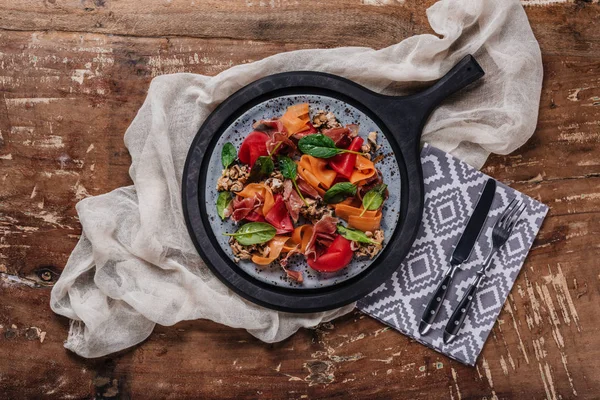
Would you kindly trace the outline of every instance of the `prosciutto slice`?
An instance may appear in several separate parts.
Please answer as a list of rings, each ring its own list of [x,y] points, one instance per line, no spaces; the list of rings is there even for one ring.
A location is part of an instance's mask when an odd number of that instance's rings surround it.
[[[349,131],[349,135],[351,139],[358,136],[359,130],[359,125],[357,124],[348,124],[350,125],[346,125],[346,127]]]
[[[253,130],[258,131],[271,135],[275,133],[286,133],[286,130],[281,120],[277,119],[270,120],[261,120],[253,124]]]
[[[232,208],[231,217],[234,221],[238,222],[244,219],[248,219],[252,221],[259,221],[261,216],[257,211],[262,205],[264,201],[263,197],[259,194],[254,195],[256,196],[245,198],[238,196],[232,201]]]
[[[276,132],[271,134],[269,139],[266,143],[266,147],[269,154],[288,153],[293,153],[297,148],[293,141],[289,139],[286,133]]]
[[[303,281],[303,277],[302,272],[292,270],[285,268],[283,268],[286,273],[287,277],[299,283],[302,283]]]
[[[347,148],[350,144],[353,138],[358,135],[359,126],[356,124],[350,124],[343,127],[327,129],[323,130],[322,133],[332,139],[335,143],[337,147],[342,148]]]
[[[325,215],[314,225],[312,235],[305,249],[305,255],[307,258],[311,257],[315,261],[317,257],[317,244],[325,247],[330,246],[337,235],[336,233],[337,227],[338,219],[329,215]]]
[[[284,187],[283,194],[283,200],[285,203],[286,208],[294,222],[298,221],[300,210],[304,204],[302,200],[295,189],[291,180],[285,180],[283,186]]]
[[[303,194],[303,195],[316,199],[320,199],[320,196],[316,189],[309,184],[300,176],[298,176],[296,180],[296,182],[300,190]]]

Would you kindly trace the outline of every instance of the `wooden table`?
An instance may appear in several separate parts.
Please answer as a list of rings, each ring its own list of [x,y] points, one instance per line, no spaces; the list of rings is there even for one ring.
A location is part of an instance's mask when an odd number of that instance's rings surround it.
[[[81,232],[74,206],[79,199],[129,184],[128,169],[130,161],[122,136],[144,99],[151,78],[161,74],[184,71],[212,75],[237,64],[250,62],[283,51],[304,48],[356,45],[381,48],[429,30],[425,12],[432,0],[336,0],[325,4],[317,1],[265,0],[116,1],[111,0],[0,1],[0,398],[91,398],[280,398],[459,399],[488,398],[540,399],[593,398],[600,396],[600,31],[600,6],[597,1],[530,0],[523,2],[542,49],[545,75],[537,131],[528,143],[511,155],[490,157],[483,171],[550,206],[548,216],[475,369],[453,362],[357,312],[311,330],[303,330],[280,344],[263,344],[245,332],[204,321],[184,322],[172,327],[158,327],[145,343],[121,354],[93,360],[81,359],[63,348],[69,321],[50,312],[49,294]]]

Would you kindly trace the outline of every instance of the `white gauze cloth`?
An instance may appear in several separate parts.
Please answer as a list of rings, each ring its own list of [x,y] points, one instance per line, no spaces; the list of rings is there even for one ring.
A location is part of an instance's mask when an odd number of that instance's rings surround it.
[[[266,75],[295,70],[323,71],[348,78],[375,91],[390,94],[400,94],[438,79],[465,55],[473,54],[486,72],[485,77],[466,96],[458,94],[435,111],[424,128],[423,139],[480,169],[490,152],[508,154],[525,143],[535,130],[542,80],[542,67],[540,51],[522,7],[517,1],[473,0],[442,0],[426,10],[434,34],[418,35],[381,50],[355,47],[297,51],[279,54],[253,63],[233,67],[213,77],[190,74],[176,74],[157,77],[151,83],[146,100],[125,135],[125,143],[132,157],[130,172],[134,185],[83,200],[76,205],[84,232],[51,294],[51,306],[54,311],[73,320],[65,347],[84,357],[98,357],[133,346],[149,337],[155,324],[172,325],[182,320],[207,319],[232,327],[243,328],[262,341],[275,342],[285,339],[302,327],[311,327],[349,312],[355,304],[323,313],[294,315],[262,308],[239,297],[213,276],[197,254],[185,226],[181,201],[181,178],[187,151],[202,122],[217,105],[240,88]]]

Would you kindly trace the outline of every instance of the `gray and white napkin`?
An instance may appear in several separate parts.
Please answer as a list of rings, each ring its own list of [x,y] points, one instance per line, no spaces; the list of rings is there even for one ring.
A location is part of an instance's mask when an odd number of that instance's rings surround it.
[[[547,206],[499,182],[486,224],[470,257],[457,272],[437,319],[428,335],[422,336],[418,331],[419,321],[426,306],[448,266],[455,245],[459,239],[488,176],[446,153],[426,144],[421,153],[425,186],[425,204],[422,222],[416,239],[407,257],[388,281],[373,292],[358,302],[357,307],[363,312],[371,316],[445,355],[468,365],[474,365],[510,291],[515,281],[548,210]],[[491,231],[495,220],[515,196],[524,201],[527,207],[506,245],[495,255],[492,266],[476,295],[475,300],[459,336],[449,346],[443,343],[442,336],[445,325],[476,272],[491,248]]]

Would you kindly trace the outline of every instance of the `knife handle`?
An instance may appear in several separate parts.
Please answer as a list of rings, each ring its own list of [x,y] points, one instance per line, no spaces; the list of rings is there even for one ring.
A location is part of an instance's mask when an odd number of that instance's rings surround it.
[[[465,293],[450,318],[445,328],[443,336],[444,343],[447,344],[451,342],[455,339],[462,327],[465,319],[472,305],[476,291],[484,275],[478,275],[468,287]]]
[[[419,328],[420,333],[424,335],[428,332],[436,318],[441,308],[442,303],[445,298],[451,283],[454,273],[453,275],[453,270],[446,274],[438,286],[435,292],[430,299],[428,304],[421,318],[421,322]]]

